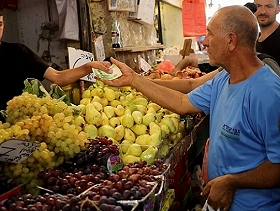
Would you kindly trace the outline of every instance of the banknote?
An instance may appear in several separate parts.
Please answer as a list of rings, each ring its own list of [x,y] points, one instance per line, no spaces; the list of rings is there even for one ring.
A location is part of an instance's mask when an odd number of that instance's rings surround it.
[[[93,72],[97,77],[102,78],[108,80],[113,80],[121,76],[122,74],[121,70],[114,64],[113,64],[108,68],[113,71],[111,72],[113,73],[107,73],[101,70],[94,68],[92,68]]]

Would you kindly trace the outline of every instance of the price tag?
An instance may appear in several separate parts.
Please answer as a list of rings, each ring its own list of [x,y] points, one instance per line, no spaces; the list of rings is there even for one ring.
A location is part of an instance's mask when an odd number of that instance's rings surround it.
[[[19,163],[23,161],[29,157],[33,152],[39,148],[40,144],[38,143],[31,142],[27,141],[14,139],[9,139],[11,140],[4,141],[0,146],[0,161],[12,163]]]

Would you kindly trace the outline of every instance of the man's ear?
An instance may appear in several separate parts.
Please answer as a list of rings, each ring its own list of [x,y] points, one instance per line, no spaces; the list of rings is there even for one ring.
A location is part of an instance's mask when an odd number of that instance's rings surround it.
[[[237,44],[237,37],[235,33],[230,32],[227,37],[227,42],[229,50],[232,51],[236,48]]]

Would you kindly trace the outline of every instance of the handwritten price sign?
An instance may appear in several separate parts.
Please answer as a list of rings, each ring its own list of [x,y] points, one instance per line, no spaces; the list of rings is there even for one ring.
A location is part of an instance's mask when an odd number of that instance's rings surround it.
[[[11,140],[4,141],[0,146],[0,161],[12,163],[19,163],[23,161],[29,157],[33,152],[39,148],[40,144],[38,143],[30,142],[21,140],[13,139],[9,139]]]
[[[78,67],[88,62],[90,62],[94,61],[94,55],[90,52],[85,51],[78,49],[76,49],[72,47],[68,47],[69,66],[71,68],[73,68]],[[80,79],[83,80],[93,82],[95,82],[94,75],[95,74],[91,73]]]

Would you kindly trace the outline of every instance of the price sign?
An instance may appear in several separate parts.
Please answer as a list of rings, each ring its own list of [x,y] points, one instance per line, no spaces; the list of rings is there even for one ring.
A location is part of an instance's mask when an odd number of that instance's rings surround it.
[[[70,68],[73,68],[78,67],[88,62],[94,61],[94,55],[90,52],[85,51],[78,49],[76,49],[72,47],[68,47],[69,65]],[[95,82],[94,75],[95,74],[91,73],[81,78],[81,80],[89,81],[91,82]]]
[[[0,161],[12,163],[19,163],[23,161],[29,157],[33,152],[39,148],[40,144],[38,143],[31,142],[27,141],[14,139],[9,139],[11,140],[4,141],[0,146]]]

